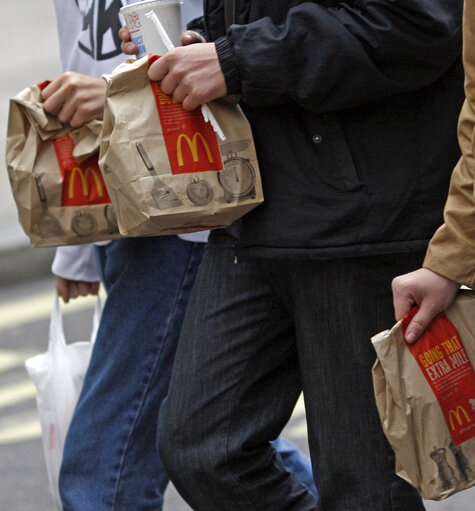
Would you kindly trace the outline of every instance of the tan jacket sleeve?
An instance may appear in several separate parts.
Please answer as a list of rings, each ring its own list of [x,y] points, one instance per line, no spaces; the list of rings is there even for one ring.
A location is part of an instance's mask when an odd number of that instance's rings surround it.
[[[475,158],[474,153],[475,145],[475,0],[465,0],[464,13],[464,48],[465,86],[466,100],[461,111],[458,130],[459,142],[463,155],[454,170],[450,185],[449,194],[444,211],[444,223],[437,231],[430,242],[423,266],[435,272],[471,288],[475,288],[475,191],[474,187],[475,175]]]

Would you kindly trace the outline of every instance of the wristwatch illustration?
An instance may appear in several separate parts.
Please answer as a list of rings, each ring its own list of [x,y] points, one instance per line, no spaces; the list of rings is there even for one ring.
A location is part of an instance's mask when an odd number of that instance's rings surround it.
[[[242,199],[255,197],[255,171],[249,159],[238,156],[237,153],[246,149],[251,143],[250,138],[227,144],[221,145],[221,152],[224,158],[224,170],[218,173],[218,179],[219,183],[223,189],[226,202],[231,202]]]

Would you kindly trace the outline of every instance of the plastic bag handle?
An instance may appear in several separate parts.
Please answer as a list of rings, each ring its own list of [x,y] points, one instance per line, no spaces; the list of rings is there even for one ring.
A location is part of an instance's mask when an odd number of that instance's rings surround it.
[[[66,345],[63,326],[62,312],[61,311],[58,295],[56,293],[53,303],[51,317],[50,321],[49,336],[49,349],[58,344],[64,346]]]
[[[49,332],[49,346],[58,345],[65,346],[66,342],[64,332],[62,312],[58,295],[56,294],[53,302]],[[102,299],[98,294],[94,310],[90,342],[94,343],[97,335],[103,308]]]

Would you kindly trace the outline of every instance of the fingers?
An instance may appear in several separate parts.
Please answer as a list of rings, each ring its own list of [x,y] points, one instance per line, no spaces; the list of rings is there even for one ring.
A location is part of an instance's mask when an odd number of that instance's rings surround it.
[[[76,281],[64,279],[60,277],[56,277],[56,288],[58,295],[63,299],[64,303],[68,303],[70,299],[78,298],[78,296],[97,295],[99,291],[100,282],[94,282]]]
[[[92,282],[77,281],[79,282],[75,282],[77,289],[78,296],[86,296],[90,294],[93,295],[97,295],[99,288],[100,283],[98,282]]]
[[[126,25],[123,25],[119,30],[118,34],[120,39],[124,42],[130,41],[131,39],[130,33]]]
[[[138,46],[134,43],[130,41],[128,42],[122,42],[121,45],[121,50],[124,54],[129,55],[135,55],[138,51]]]
[[[41,91],[41,95],[44,100],[48,99],[48,98],[58,90],[61,85],[61,77],[51,82]]]
[[[71,90],[64,86],[63,82],[58,79],[53,82],[45,88],[42,92],[42,96],[45,100],[43,104],[43,109],[48,113],[57,116],[61,110]]]
[[[427,306],[427,302],[423,302],[419,310],[413,318],[407,328],[405,333],[405,337],[406,341],[410,344],[414,343],[425,331],[431,322],[439,311],[428,305]]]
[[[182,101],[182,105],[184,109],[189,111],[193,110],[198,107],[202,104],[195,96],[190,95],[186,95]]]
[[[150,80],[159,82],[169,73],[169,69],[168,62],[166,56],[165,56],[158,59],[154,62],[152,64],[149,68],[148,72],[148,76]],[[170,94],[174,91],[166,92],[163,87],[163,82],[159,85],[166,94]]]
[[[172,96],[173,101],[177,103],[183,103],[188,94],[186,87],[182,85],[178,85],[174,90]]]
[[[153,62],[148,71],[148,76],[151,80],[159,82],[163,92],[173,98],[177,102],[182,102],[183,107],[187,110],[191,110],[214,99],[225,96],[227,92],[225,80],[217,55],[215,45],[206,43],[178,47]]]
[[[90,283],[89,290],[89,294],[93,295],[97,295],[99,291],[100,286],[100,282],[92,282],[94,283]]]
[[[130,33],[126,26],[122,26],[119,32],[119,36],[122,41],[121,48],[122,52],[128,55],[134,55],[137,53],[138,49],[137,45],[131,41]]]
[[[412,294],[405,284],[404,276],[394,278],[392,282],[393,301],[395,313],[395,318],[397,322],[402,319],[416,303],[416,302]]]
[[[104,79],[90,76],[82,75],[78,73],[69,72],[62,75],[44,89],[43,94],[45,100],[43,105],[46,112],[56,116],[63,123],[68,123],[74,128],[81,126],[84,123],[96,118],[102,118],[103,111],[107,89],[107,83]]]
[[[62,299],[64,303],[68,303],[70,295],[69,292],[69,281],[60,277],[56,277],[56,289],[58,296]]]
[[[69,288],[70,298],[73,299],[77,298],[79,295],[78,283],[75,281],[69,281]]]

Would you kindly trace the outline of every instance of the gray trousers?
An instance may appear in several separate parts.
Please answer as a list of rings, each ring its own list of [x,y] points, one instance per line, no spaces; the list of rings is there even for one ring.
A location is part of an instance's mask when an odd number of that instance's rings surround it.
[[[200,267],[180,338],[168,396],[161,408],[159,421],[160,437],[159,448],[168,473],[178,490],[194,510],[201,511],[419,511],[425,508],[417,492],[394,473],[394,455],[383,434],[374,401],[371,372],[376,357],[369,338],[394,323],[390,284],[392,277],[420,266],[422,254],[394,255],[319,261],[243,260],[236,263],[233,239],[220,232],[211,237]],[[269,441],[276,438],[289,419],[302,387],[306,405],[309,443],[319,498],[318,502],[283,465]]]

